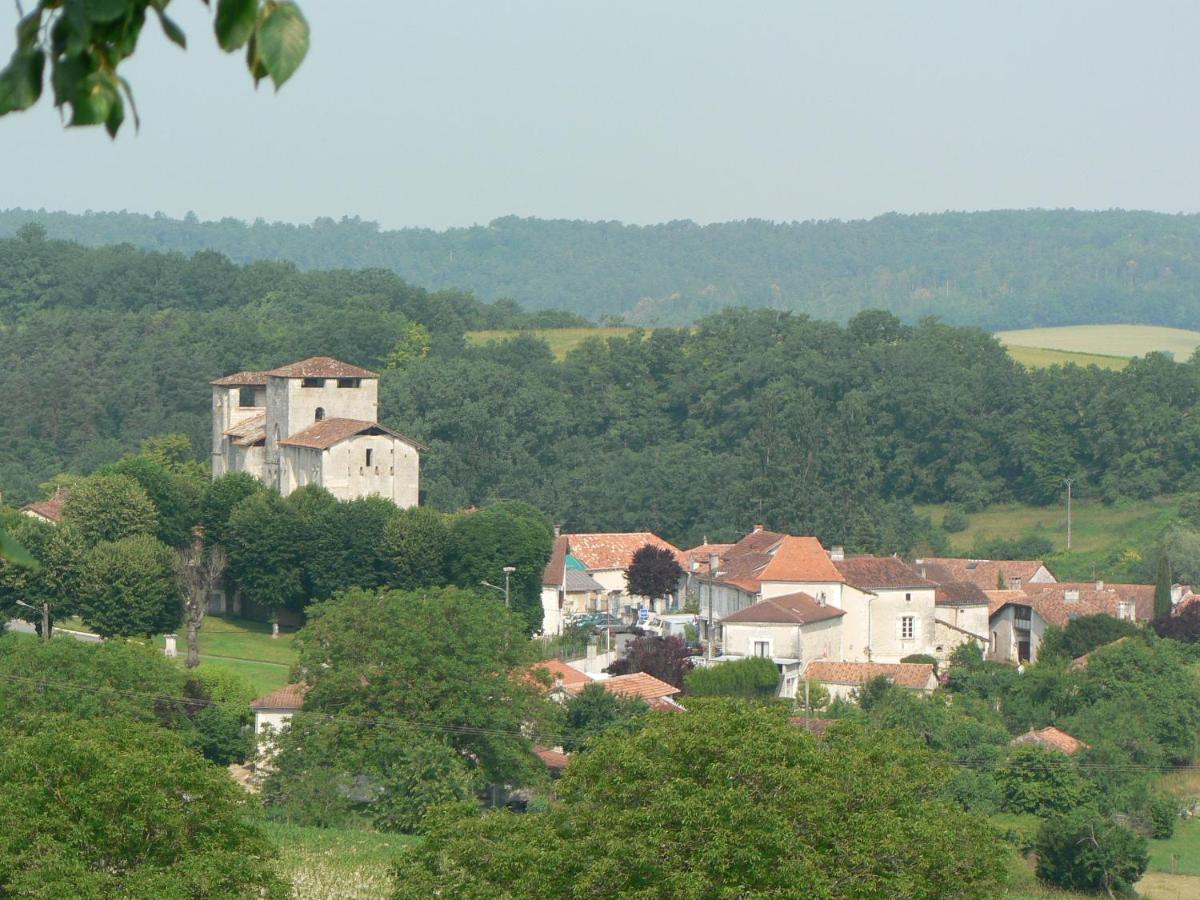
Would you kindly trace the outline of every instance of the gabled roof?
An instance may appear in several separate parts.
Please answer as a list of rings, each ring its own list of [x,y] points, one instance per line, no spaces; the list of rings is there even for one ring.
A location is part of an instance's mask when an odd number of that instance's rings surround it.
[[[532,664],[526,668],[531,674],[543,671],[549,674],[552,687],[560,682],[563,686],[569,690],[575,687],[580,687],[594,681],[589,675],[576,669],[557,659],[551,659]]]
[[[51,498],[33,502],[21,508],[23,512],[46,520],[54,524],[61,523],[62,509],[68,492],[64,486],[58,486]]]
[[[1005,606],[1011,603],[1023,604],[1027,602],[1029,595],[1023,590],[985,590],[984,593],[988,600],[989,618]]]
[[[678,548],[651,532],[633,532],[629,533],[586,533],[566,535],[568,543],[569,552],[585,564],[590,571],[621,569],[628,568],[636,552],[646,545],[650,545],[671,551],[682,566],[686,565],[686,559]]]
[[[1053,726],[1049,726],[1040,730],[1032,730],[1013,739],[1010,744],[1015,745],[1033,744],[1044,748],[1061,752],[1067,755],[1072,755],[1083,749],[1088,749],[1089,745]]]
[[[251,702],[251,710],[298,710],[302,707],[305,696],[309,689],[309,685],[302,683],[292,683]]]
[[[826,683],[853,685],[862,685],[879,676],[886,677],[898,686],[913,689],[930,689],[936,682],[932,664],[905,663],[889,664],[857,662],[814,661],[808,664],[804,677]]]
[[[803,625],[840,617],[845,615],[845,611],[827,604],[823,605],[806,593],[800,592],[766,599],[726,616],[722,618],[722,624],[772,624]]]
[[[801,582],[827,582],[840,583],[846,580],[820,543],[815,537],[801,537],[786,535],[776,546],[767,565],[758,575],[760,582],[782,581]]]
[[[542,585],[546,587],[558,587],[564,583],[568,544],[566,535],[559,535],[554,538],[551,556],[543,571]]]
[[[1135,618],[1142,618],[1143,610],[1138,606],[1145,605],[1146,619],[1153,617],[1152,594],[1149,604],[1139,604],[1135,596],[1122,594],[1114,590],[1077,589],[1056,585],[1045,585],[1042,590],[1002,591],[989,592],[989,616],[995,615],[1009,604],[1028,606],[1048,624],[1064,628],[1074,618],[1099,614],[1120,617],[1122,603],[1133,603]]]
[[[706,542],[683,552],[689,562],[685,568],[689,571],[693,571],[699,574],[709,574],[711,557],[715,554],[719,559],[730,551],[735,545],[728,543],[710,543]]]
[[[542,761],[551,772],[556,772],[561,773],[567,766],[569,762],[569,758],[567,754],[555,749],[534,745],[533,750],[534,754]]]
[[[378,373],[352,365],[328,356],[316,356],[270,370],[266,375],[272,377],[295,378],[357,378],[374,379],[379,377]]]
[[[780,533],[766,530],[760,525],[733,545],[722,557],[730,559],[751,553],[764,553],[776,545],[787,535]]]
[[[597,682],[608,692],[620,696],[637,698],[648,701],[675,696],[680,693],[680,689],[649,674],[639,672],[614,677]]]
[[[915,568],[897,557],[856,556],[833,562],[834,567],[840,572],[846,582],[855,587],[869,590],[876,589],[931,589],[935,587],[935,583],[921,576]]]
[[[266,413],[264,412],[250,417],[224,431],[223,434],[232,438],[235,445],[242,446],[250,446],[265,439],[265,427]]]
[[[339,418],[328,418],[315,422],[306,428],[278,441],[283,446],[294,446],[320,450],[325,450],[351,437],[364,433],[389,435],[419,449],[426,449],[419,443],[403,435],[376,422]]]
[[[1110,596],[1114,602],[1132,602],[1135,606],[1135,615],[1138,621],[1148,621],[1154,618],[1154,603],[1155,585],[1149,584],[1099,582],[1059,582],[1050,584],[1032,583],[1026,589],[1028,593],[1048,591],[1052,592],[1070,590],[1079,591],[1081,596],[1087,595],[1098,601],[1103,601]]]
[[[569,593],[592,592],[601,592],[606,589],[585,570],[569,567],[565,571],[565,591]]]
[[[242,371],[210,381],[210,385],[228,387],[255,386],[266,386],[268,372],[262,371]]]
[[[989,602],[987,593],[977,585],[971,582],[957,582],[951,581],[939,585],[935,591],[935,604],[941,606],[959,607],[972,606],[987,606]]]
[[[924,571],[925,577],[938,583],[953,581],[970,581],[986,591],[1001,588],[1000,581],[1002,576],[1006,588],[1013,577],[1020,580],[1023,589],[1045,565],[1042,560],[985,560],[981,559],[928,557],[914,561],[918,571]]]

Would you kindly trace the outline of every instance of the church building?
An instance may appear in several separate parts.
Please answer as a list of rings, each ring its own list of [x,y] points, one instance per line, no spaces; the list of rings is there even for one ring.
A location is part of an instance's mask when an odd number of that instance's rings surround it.
[[[213,440],[212,469],[214,478],[233,471],[246,471],[284,495],[308,484],[318,484],[341,500],[377,495],[388,498],[403,509],[419,504],[419,452],[424,448],[416,442],[378,423],[378,374],[329,357],[314,357],[264,372],[244,371],[212,381]]]

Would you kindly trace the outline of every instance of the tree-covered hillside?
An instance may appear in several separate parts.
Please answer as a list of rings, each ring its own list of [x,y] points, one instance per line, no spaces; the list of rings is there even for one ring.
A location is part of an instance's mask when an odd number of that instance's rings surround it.
[[[998,329],[1070,324],[1128,322],[1200,328],[1200,217],[1117,211],[1034,210],[882,216],[868,221],[786,223],[747,221],[700,226],[687,221],[642,227],[617,223],[503,218],[486,225],[437,232],[425,229],[386,230],[357,219],[320,219],[309,225],[246,223],[231,219],[212,222],[122,213],[69,214],[12,210],[0,211],[0,236],[11,235],[25,222],[41,222],[51,235],[95,246],[125,242],[150,250],[216,250],[239,262],[266,259],[290,261],[302,269],[383,267],[422,287],[468,289],[486,301],[509,297],[529,309],[565,309],[596,321],[614,315],[642,325],[683,325],[730,305],[788,310],[842,323],[864,308],[886,308],[910,323],[932,314],[949,322]]]
[[[459,292],[428,293],[383,270],[303,272],[284,262],[234,264],[212,251],[190,257],[124,248],[89,249],[43,238],[33,228],[0,243],[0,394],[7,403],[0,424],[0,489],[8,503],[32,500],[42,483],[63,471],[88,472],[166,431],[189,434],[198,461],[209,454],[210,379],[235,370],[267,368],[311,355],[328,354],[381,371],[380,419],[427,445],[421,479],[431,505],[450,511],[499,499],[528,500],[570,530],[653,530],[679,543],[732,537],[757,522],[861,550],[904,551],[925,537],[910,504],[954,502],[971,509],[1008,498],[1043,504],[1061,498],[1063,476],[1072,476],[1077,496],[1145,497],[1200,488],[1200,359],[1180,365],[1155,354],[1117,371],[1072,367],[1027,372],[984,331],[927,321],[910,327],[884,311],[861,312],[846,327],[777,311],[728,310],[703,319],[695,329],[665,329],[584,343],[557,362],[545,342],[527,334],[483,347],[468,346],[463,331],[484,327],[520,328],[554,316],[481,303]]]

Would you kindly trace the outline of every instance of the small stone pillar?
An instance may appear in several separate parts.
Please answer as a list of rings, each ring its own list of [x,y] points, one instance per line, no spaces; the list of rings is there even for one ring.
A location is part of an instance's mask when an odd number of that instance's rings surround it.
[[[165,642],[164,653],[167,658],[175,658],[177,655],[177,651],[176,636],[173,634],[167,634],[165,637]]]
[[[279,626],[277,622],[273,622],[272,625],[272,632],[271,636],[274,640],[279,637]]]

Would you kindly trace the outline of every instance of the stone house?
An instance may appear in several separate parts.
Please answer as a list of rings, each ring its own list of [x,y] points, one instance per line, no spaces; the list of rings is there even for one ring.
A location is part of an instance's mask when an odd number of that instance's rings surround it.
[[[272,743],[272,736],[278,734],[287,727],[293,715],[302,708],[309,687],[302,683],[292,683],[251,702],[251,709],[254,714],[254,734],[257,749],[257,765],[261,767],[268,762],[273,752]]]
[[[974,642],[986,656],[990,648],[989,627],[989,602],[987,594],[972,582],[948,582],[937,586],[935,593],[935,645],[933,655],[941,662],[946,662],[957,648],[965,643]]]
[[[404,509],[419,502],[419,464],[420,444],[378,423],[378,374],[329,357],[315,357],[264,372],[244,371],[212,381],[212,471],[215,478],[232,471],[246,471],[284,495],[308,484],[320,485],[341,500],[377,495],[386,497]]]
[[[624,575],[636,552],[646,545],[668,550],[674,555],[682,568],[686,567],[687,559],[678,548],[651,532],[632,532],[628,533],[575,533],[559,536],[566,539],[566,553],[581,565],[607,596],[597,601],[598,609],[592,611],[610,611],[615,615],[634,618],[642,605],[656,612],[666,612],[662,603],[654,603],[648,598],[629,595]],[[666,608],[678,607],[679,594],[678,588],[674,597],[668,600]]]
[[[824,685],[829,691],[831,700],[836,699],[851,700],[854,694],[875,677],[884,677],[899,687],[922,693],[930,693],[938,686],[932,663],[911,663],[889,664],[856,662],[815,661],[809,663],[804,670],[804,677]]]
[[[1057,580],[1042,560],[987,560],[983,559],[926,557],[914,560],[914,565],[924,576],[938,583],[959,582],[971,582],[984,591],[1001,590],[1018,590],[1034,584],[1053,584]]]

